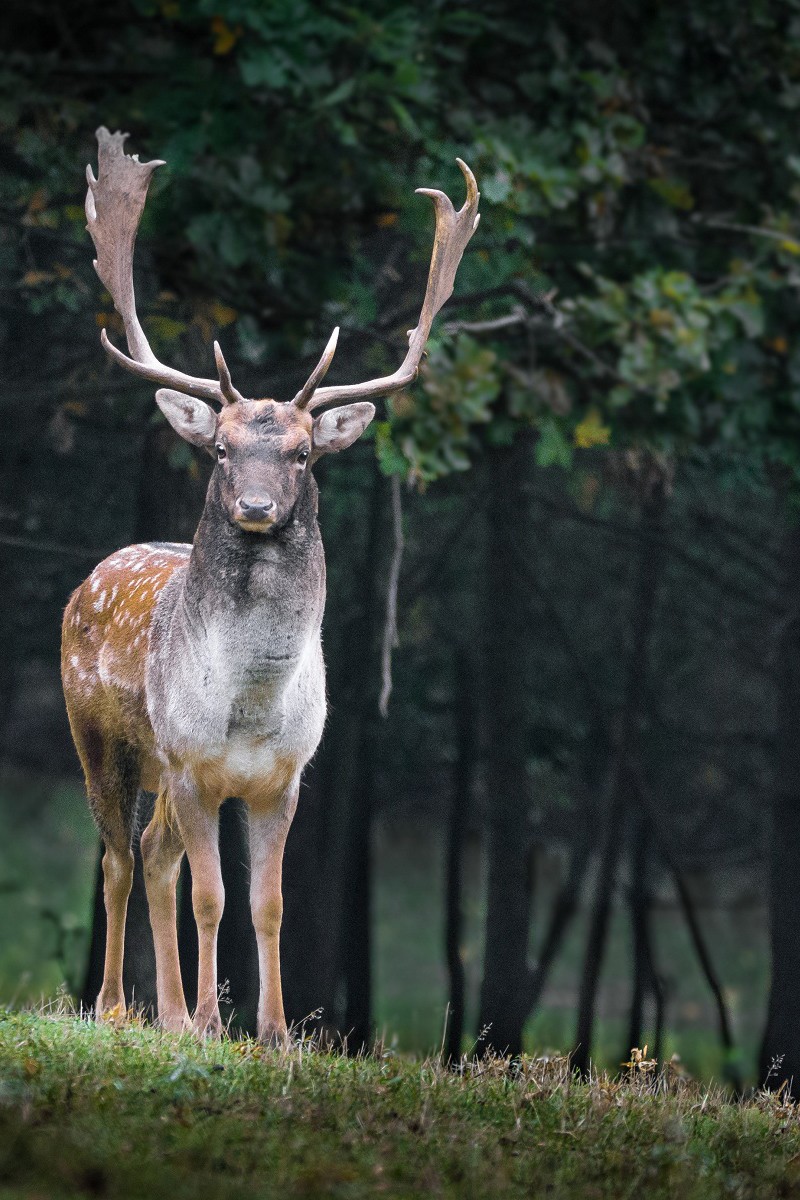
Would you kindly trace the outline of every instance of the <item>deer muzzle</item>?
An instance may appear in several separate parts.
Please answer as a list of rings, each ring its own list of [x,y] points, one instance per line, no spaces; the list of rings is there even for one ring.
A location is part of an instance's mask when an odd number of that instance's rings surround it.
[[[247,531],[260,532],[265,532],[275,523],[277,512],[275,501],[267,495],[245,495],[237,499],[234,506],[234,517],[238,525]]]

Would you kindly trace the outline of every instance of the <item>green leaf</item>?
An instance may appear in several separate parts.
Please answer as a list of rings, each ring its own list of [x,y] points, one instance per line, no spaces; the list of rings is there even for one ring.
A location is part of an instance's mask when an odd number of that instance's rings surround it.
[[[555,420],[547,418],[539,425],[539,435],[535,448],[535,460],[538,466],[545,467],[554,465],[567,469],[571,466],[573,454],[571,445],[567,440]]]

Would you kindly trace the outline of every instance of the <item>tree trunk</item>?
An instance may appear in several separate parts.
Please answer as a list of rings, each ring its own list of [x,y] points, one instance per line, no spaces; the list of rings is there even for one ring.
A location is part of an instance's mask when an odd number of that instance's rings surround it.
[[[353,795],[349,809],[348,834],[349,850],[345,859],[346,866],[341,949],[342,974],[345,990],[343,1027],[351,1053],[370,1048],[372,1040],[372,825],[377,777],[379,730],[378,701],[380,686],[379,628],[383,605],[383,545],[388,493],[385,480],[379,476],[376,482],[366,559],[363,631],[364,660],[359,682],[359,713],[360,741]]]
[[[578,909],[591,856],[591,842],[607,787],[607,778],[612,748],[610,744],[603,714],[599,711],[585,738],[582,771],[585,792],[582,826],[574,831],[575,842],[573,846],[566,878],[554,902],[535,965],[530,974],[528,1001],[529,1013],[536,1009],[551,969]]]
[[[348,626],[342,640],[335,703],[317,764],[325,794],[323,806],[324,878],[321,897],[325,912],[325,934],[321,946],[320,991],[331,1007],[323,1023],[332,1034],[337,1027],[352,1053],[372,1045],[371,923],[372,919],[372,823],[378,747],[378,699],[380,684],[379,629],[383,598],[381,590],[387,487],[375,464],[371,463],[372,485],[366,544],[362,566],[358,574],[357,616]]]
[[[535,1011],[547,981],[549,973],[577,911],[590,858],[588,841],[582,840],[573,850],[566,879],[555,900],[536,963],[531,972],[527,1004],[530,1013]]]
[[[321,1032],[325,1026],[331,1001],[321,990],[321,947],[326,925],[320,882],[322,867],[322,803],[325,779],[318,759],[304,773],[298,806],[288,837],[283,864],[283,891],[284,907],[281,937],[281,967],[285,1009],[288,1023],[302,1026],[308,1032]]]
[[[488,879],[485,948],[479,1015],[482,1048],[517,1056],[522,1051],[522,1033],[528,1010],[528,950],[530,937],[532,825],[529,818],[530,780],[527,770],[527,697],[524,648],[529,637],[525,588],[521,584],[516,558],[527,550],[518,544],[525,522],[524,484],[531,443],[521,437],[510,447],[493,447],[486,452],[485,494],[489,503],[483,615],[484,675],[480,688],[485,706],[489,821],[488,844]]]
[[[771,978],[767,1023],[760,1055],[760,1078],[776,1088],[785,1082],[794,1099],[800,1099],[800,938],[797,927],[797,872],[800,859],[800,527],[794,526],[787,531],[784,550],[786,614],[778,656],[776,734],[777,756],[772,805],[772,828],[770,846],[770,924]]]
[[[619,726],[612,780],[612,790],[600,858],[594,905],[591,917],[580,987],[574,1065],[585,1076],[590,1068],[595,1008],[606,945],[617,865],[627,811],[631,811],[636,789],[636,773],[640,752],[640,726],[644,707],[650,648],[662,566],[662,555],[657,548],[664,518],[666,494],[663,480],[655,475],[648,480],[642,471],[641,529],[643,535],[639,543],[632,623],[632,635],[625,693]]]
[[[625,808],[625,784],[621,781],[607,817],[595,888],[595,893],[585,951],[579,991],[576,1036],[576,1047],[571,1064],[585,1077],[590,1067],[596,1001],[604,957],[623,828]]]
[[[259,989],[257,946],[250,910],[249,887],[249,855],[246,806],[239,799],[229,799],[222,806],[220,813],[219,839],[222,875],[225,892],[225,904],[218,937],[218,975],[222,992],[220,1008],[224,1022],[229,1024],[232,1032],[255,1035]]]
[[[445,1062],[456,1062],[461,1058],[465,1015],[465,972],[461,948],[463,932],[462,886],[464,841],[470,812],[476,765],[476,728],[473,699],[474,680],[467,655],[462,652],[457,656],[455,675],[456,758],[447,831],[445,875],[445,955],[449,978],[449,992],[447,1010],[447,1026],[443,1049]]]
[[[654,991],[651,968],[649,918],[650,898],[647,882],[647,873],[650,860],[645,820],[641,813],[636,813],[633,818],[630,851],[630,877],[628,905],[631,924],[633,981],[626,1043],[622,1051],[622,1059],[627,1059],[631,1048],[641,1048],[645,1000]]]
[[[742,1083],[739,1071],[735,1045],[723,990],[717,975],[700,925],[692,898],[686,883],[674,862],[669,858],[668,863],[698,961],[699,965],[711,991],[717,1012],[720,1040],[723,1051],[725,1076],[732,1083],[737,1094],[742,1092]]]

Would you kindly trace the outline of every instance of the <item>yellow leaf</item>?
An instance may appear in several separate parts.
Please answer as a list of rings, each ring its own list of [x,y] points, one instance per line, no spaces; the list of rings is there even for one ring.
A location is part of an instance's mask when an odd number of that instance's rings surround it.
[[[210,312],[213,319],[218,326],[223,328],[231,324],[237,317],[237,310],[218,301],[213,301],[210,306]]]
[[[241,37],[242,31],[241,25],[232,29],[221,16],[215,16],[211,22],[211,28],[214,40],[212,49],[215,55],[225,55],[231,52],[237,41]]]
[[[31,214],[40,212],[45,208],[47,201],[47,192],[42,188],[38,188],[31,196],[28,202],[27,211]]]
[[[792,239],[785,239],[780,244],[780,248],[786,252],[795,256],[800,255],[800,243]]]
[[[648,315],[651,324],[657,328],[667,327],[673,325],[673,316],[667,309],[655,308],[650,310]]]
[[[165,341],[170,341],[175,339],[187,329],[185,323],[160,315],[153,315],[145,318],[145,324],[149,330],[153,331],[157,337]]]
[[[398,219],[398,214],[395,212],[384,212],[378,214],[375,218],[375,223],[378,228],[389,228],[395,225]]]
[[[788,344],[787,339],[783,336],[779,335],[766,341],[765,345],[776,353],[784,356],[788,351]]]
[[[599,412],[592,408],[574,430],[574,443],[579,448],[588,449],[594,446],[610,444],[611,429],[603,424]]]
[[[29,270],[22,276],[22,285],[28,287],[34,287],[44,282],[50,281],[53,277],[52,273],[43,271]]]
[[[64,411],[74,415],[81,416],[87,415],[88,407],[85,402],[77,400],[71,400],[64,403],[62,407]]]

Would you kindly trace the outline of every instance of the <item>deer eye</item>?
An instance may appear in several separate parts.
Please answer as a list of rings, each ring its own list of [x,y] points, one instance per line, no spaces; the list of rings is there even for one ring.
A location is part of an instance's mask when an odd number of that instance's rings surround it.
[[[223,461],[227,457],[227,453],[226,448],[222,443],[218,443],[215,445],[215,449],[218,461]]]
[[[297,460],[298,464],[303,465],[306,463],[309,457],[309,449],[304,449],[299,452],[297,456]]]

